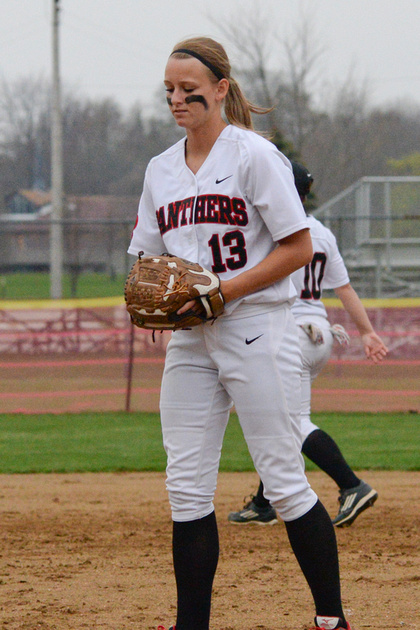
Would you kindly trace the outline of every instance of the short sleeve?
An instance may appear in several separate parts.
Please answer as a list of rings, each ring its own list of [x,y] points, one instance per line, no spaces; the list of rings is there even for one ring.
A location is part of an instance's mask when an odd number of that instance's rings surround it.
[[[149,163],[145,176],[143,191],[140,199],[137,217],[128,251],[129,253],[137,256],[140,251],[144,251],[145,255],[162,254],[165,250],[164,244],[159,229],[152,194],[150,188],[150,173],[151,167]]]
[[[258,144],[257,149],[249,158],[249,167],[250,171],[248,192],[251,202],[258,210],[263,220],[272,234],[274,240],[280,240],[298,231],[308,227],[306,215],[295,186],[292,169],[289,160],[271,143],[265,140],[264,144]]]
[[[349,276],[343,259],[340,253],[335,236],[328,228],[326,228],[329,238],[329,252],[328,263],[325,272],[324,280],[323,284],[325,289],[334,289],[344,285],[350,282]]]

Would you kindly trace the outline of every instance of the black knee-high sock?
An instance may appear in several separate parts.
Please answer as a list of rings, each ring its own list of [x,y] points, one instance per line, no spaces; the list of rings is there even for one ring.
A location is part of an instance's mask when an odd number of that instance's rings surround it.
[[[291,546],[311,590],[314,599],[317,615],[340,617],[344,620],[344,615],[341,602],[339,567],[337,547],[335,533],[331,520],[322,504],[319,500],[310,511],[300,518],[285,523]]]
[[[206,517],[194,521],[173,523],[173,558],[177,590],[177,615],[176,626],[177,630],[208,630],[209,625],[212,585],[218,561],[219,551],[219,543],[216,519],[214,512]]]
[[[256,495],[254,496],[253,501],[258,507],[263,508],[268,507],[270,506],[270,502],[265,498],[263,493],[264,489],[264,487],[262,481],[260,481],[259,487]]]
[[[356,476],[344,458],[338,446],[332,438],[321,429],[317,429],[307,437],[302,446],[302,452],[322,470],[328,474],[337,484],[340,489],[347,489],[355,487],[360,483],[360,479]]]

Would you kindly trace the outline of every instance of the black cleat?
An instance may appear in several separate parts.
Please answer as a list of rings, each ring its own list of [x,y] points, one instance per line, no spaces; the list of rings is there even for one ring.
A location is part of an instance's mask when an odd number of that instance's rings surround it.
[[[253,523],[261,525],[273,525],[278,523],[277,515],[275,509],[270,505],[267,507],[259,507],[254,503],[253,499],[243,506],[245,507],[240,512],[231,512],[228,516],[228,521],[235,524],[251,524]]]
[[[337,527],[350,526],[362,511],[372,506],[378,497],[378,493],[370,485],[363,481],[361,481],[359,485],[353,488],[345,490],[340,490],[339,502],[340,506],[338,514],[331,522]]]

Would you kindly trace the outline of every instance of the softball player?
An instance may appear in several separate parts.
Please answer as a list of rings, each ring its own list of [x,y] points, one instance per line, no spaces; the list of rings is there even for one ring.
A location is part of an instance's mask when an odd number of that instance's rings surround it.
[[[209,630],[212,584],[218,561],[219,543],[213,502],[223,437],[233,401],[255,466],[264,484],[267,496],[285,522],[291,545],[314,596],[317,628],[350,630],[342,610],[337,550],[334,529],[326,511],[306,479],[300,447],[299,413],[301,360],[297,329],[290,307],[296,293],[289,275],[312,260],[312,248],[307,219],[294,185],[290,162],[268,141],[252,130],[251,113],[264,113],[245,99],[238,84],[230,75],[230,63],[222,46],[209,38],[194,38],[176,45],[166,65],[165,82],[168,104],[177,124],[186,129],[186,137],[149,162],[129,252],[136,256],[141,249],[148,256],[166,251],[201,264],[219,274],[226,305],[225,313],[213,323],[174,332],[168,345],[161,389],[160,406],[163,439],[167,457],[167,485],[173,520],[173,558],[177,592],[177,620],[170,630]]]
[[[332,232],[312,216],[308,217],[314,252],[312,262],[291,275],[299,297],[291,307],[299,328],[299,336],[303,359],[301,412],[301,430],[302,452],[333,479],[339,487],[339,512],[332,522],[338,527],[351,525],[360,513],[376,501],[378,494],[370,485],[357,477],[346,461],[334,440],[311,421],[311,385],[330,358],[335,336],[340,342],[347,342],[345,331],[340,327],[330,325],[325,307],[321,301],[323,288],[333,288],[360,332],[366,356],[376,363],[384,358],[388,350],[379,336],[375,333],[364,307],[350,283],[346,267],[337,246],[336,240]],[[230,512],[228,521],[237,524],[257,523],[262,524],[275,524],[277,520],[276,512],[264,495],[264,487],[261,481],[257,492],[240,512]],[[310,190],[313,179],[308,170],[300,164],[292,163],[296,187],[303,203]]]

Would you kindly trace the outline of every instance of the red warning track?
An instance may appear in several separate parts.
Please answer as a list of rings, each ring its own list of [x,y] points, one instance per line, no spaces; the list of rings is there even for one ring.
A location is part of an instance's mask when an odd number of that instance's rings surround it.
[[[130,411],[157,411],[159,407],[159,393],[165,353],[170,333],[156,334],[130,326],[122,298],[108,298],[101,300],[89,300],[54,302],[14,303],[0,302],[0,413],[50,413],[116,410],[124,409],[130,395]],[[330,321],[345,326],[353,340],[347,349],[335,344],[331,359],[313,385],[313,411],[420,411],[420,300],[395,300],[363,301],[373,324],[389,348],[389,354],[381,365],[375,366],[365,358],[358,334],[346,313],[336,301],[325,300]]]

